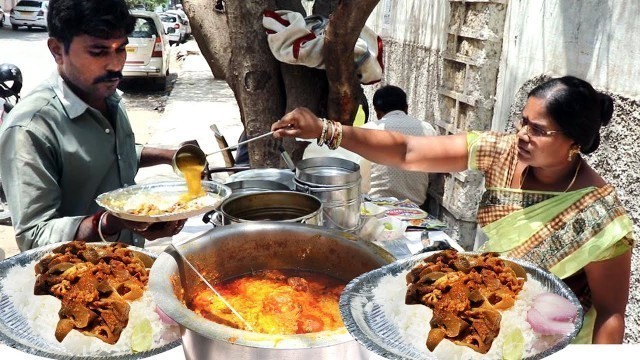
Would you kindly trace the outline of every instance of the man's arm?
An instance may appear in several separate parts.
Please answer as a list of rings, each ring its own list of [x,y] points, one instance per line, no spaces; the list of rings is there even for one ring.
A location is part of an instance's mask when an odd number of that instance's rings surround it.
[[[164,149],[149,147],[144,146],[142,149],[140,157],[140,167],[145,167],[163,164],[171,165],[173,157],[177,150]]]
[[[59,212],[62,196],[58,182],[60,177],[55,151],[44,135],[39,134],[37,130],[27,128],[20,126],[13,126],[5,130],[0,138],[0,151],[3,155],[0,160],[0,171],[11,213],[13,225],[16,232],[16,241],[21,251],[53,243],[73,240],[77,229],[84,216],[68,217],[63,217]]]

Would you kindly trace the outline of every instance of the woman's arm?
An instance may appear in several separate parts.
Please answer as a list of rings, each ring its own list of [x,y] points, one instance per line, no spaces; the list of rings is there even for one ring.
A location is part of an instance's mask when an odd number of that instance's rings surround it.
[[[593,344],[619,344],[623,342],[625,327],[625,311],[629,295],[630,278],[631,256],[631,249],[620,256],[610,259],[589,264],[585,267],[585,271],[590,289],[591,289],[593,305],[597,313],[594,330],[593,339]]]
[[[348,126],[343,126],[343,133],[341,147],[356,153],[375,163],[396,167],[408,170],[431,172],[455,172],[467,169],[467,147],[466,134],[443,136],[410,136],[395,132],[360,128]],[[320,137],[322,130],[322,121],[306,108],[297,108],[272,125],[272,130],[276,130],[274,137],[298,137],[306,139],[314,139]]]

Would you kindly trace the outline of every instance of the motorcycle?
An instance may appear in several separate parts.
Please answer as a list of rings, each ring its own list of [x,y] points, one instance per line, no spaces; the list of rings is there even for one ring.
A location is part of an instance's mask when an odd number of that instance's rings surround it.
[[[20,91],[22,87],[22,75],[20,69],[14,65],[5,63],[0,65],[0,125],[6,116],[20,99]]]
[[[5,63],[0,65],[0,124],[1,126],[6,116],[20,99],[20,91],[22,88],[22,75],[20,69],[14,65]],[[10,213],[7,206],[1,178],[0,179],[0,224],[10,222]]]

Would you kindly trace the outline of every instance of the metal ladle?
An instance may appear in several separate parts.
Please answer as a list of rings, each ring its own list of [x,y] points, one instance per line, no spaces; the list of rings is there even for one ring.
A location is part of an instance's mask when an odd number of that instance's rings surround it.
[[[199,276],[199,277],[219,298],[232,312],[238,319],[240,319],[245,326],[249,331],[254,331],[252,327],[228,301],[209,283],[206,279],[195,267],[187,258],[176,245],[172,241],[171,246],[187,265],[191,268],[193,272]]]

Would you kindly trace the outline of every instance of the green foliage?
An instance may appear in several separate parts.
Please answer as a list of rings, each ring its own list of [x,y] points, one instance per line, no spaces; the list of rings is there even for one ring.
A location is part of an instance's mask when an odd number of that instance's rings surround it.
[[[166,6],[167,2],[166,0],[125,0],[125,2],[130,6],[128,7],[132,8],[137,5],[144,5],[146,10],[151,11],[153,11],[157,6],[162,5]]]

